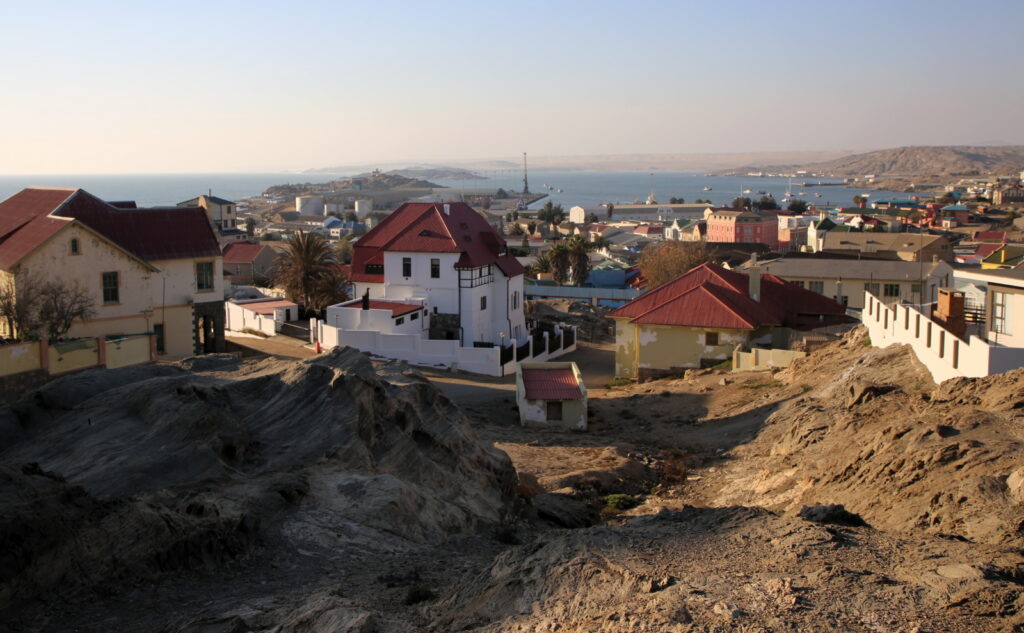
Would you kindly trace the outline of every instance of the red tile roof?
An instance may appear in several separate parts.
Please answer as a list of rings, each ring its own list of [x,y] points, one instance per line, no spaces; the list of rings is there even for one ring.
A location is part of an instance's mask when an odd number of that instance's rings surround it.
[[[460,253],[457,267],[478,267],[496,263],[507,276],[522,274],[525,269],[513,258],[501,260],[505,242],[482,216],[465,203],[405,203],[359,239],[354,245],[351,280],[367,282],[383,282],[383,274],[366,272],[366,265],[383,265],[383,252]]]
[[[270,247],[263,244],[257,244],[245,242],[233,242],[224,247],[223,254],[223,260],[225,264],[251,264],[263,249],[270,249]]]
[[[706,263],[658,287],[610,313],[610,317],[627,318],[634,323],[732,329],[755,329],[762,326],[781,325],[797,328],[820,324],[819,315],[845,318],[845,307],[819,294],[789,283],[773,275],[761,274],[761,299],[757,302],[748,295],[749,275],[728,270],[714,264]]]
[[[583,398],[572,369],[568,368],[534,369],[523,368],[522,375],[525,391],[525,398],[531,400],[579,400]]]
[[[397,317],[423,309],[423,305],[389,301],[383,300],[369,299],[369,309],[378,310],[391,310],[393,317]],[[361,309],[362,305],[362,299],[358,299],[342,304],[342,307]]]
[[[113,206],[80,189],[59,189],[27,188],[0,203],[0,268],[10,268],[73,220],[78,221],[142,260],[147,261],[220,255],[219,247],[204,210],[198,208],[146,209]]]

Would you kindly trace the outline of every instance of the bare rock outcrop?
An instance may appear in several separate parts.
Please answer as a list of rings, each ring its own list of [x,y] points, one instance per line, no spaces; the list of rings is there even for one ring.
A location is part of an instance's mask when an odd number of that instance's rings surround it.
[[[53,381],[0,412],[0,574],[0,609],[45,594],[49,597],[128,579],[153,578],[167,571],[212,568],[270,543],[309,558],[351,550],[363,555],[442,542],[453,534],[484,532],[507,517],[516,476],[506,455],[473,439],[461,411],[433,386],[403,365],[389,365],[377,373],[363,354],[346,348],[308,361],[205,362],[200,365],[163,365],[89,371]]]

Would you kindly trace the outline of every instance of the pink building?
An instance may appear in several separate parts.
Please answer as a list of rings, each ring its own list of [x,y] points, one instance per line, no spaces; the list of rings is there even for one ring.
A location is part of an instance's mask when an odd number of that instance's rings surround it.
[[[763,243],[773,250],[778,250],[778,218],[777,214],[731,209],[716,209],[706,216],[707,226],[707,242],[744,243]]]

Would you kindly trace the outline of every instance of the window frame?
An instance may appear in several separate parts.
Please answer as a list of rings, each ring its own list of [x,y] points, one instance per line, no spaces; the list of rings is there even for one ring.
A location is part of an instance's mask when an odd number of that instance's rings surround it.
[[[412,257],[402,257],[402,275],[404,278],[408,278],[412,277]]]
[[[69,254],[72,256],[77,256],[81,255],[81,251],[80,242],[77,237],[70,238],[69,247]]]
[[[480,297],[480,311],[485,311],[487,308],[487,297],[488,296],[484,295]]]
[[[120,275],[118,271],[106,271],[101,273],[101,294],[104,305],[115,305],[120,304]],[[108,285],[108,279],[112,274],[113,285]]]
[[[195,280],[197,292],[211,292],[215,290],[215,277],[214,270],[215,266],[213,261],[195,262]],[[206,270],[208,266],[209,274],[209,286],[205,287],[201,282],[205,276],[205,274],[201,274],[201,270]]]
[[[430,279],[440,279],[440,258],[430,258]]]
[[[710,332],[705,332],[704,337],[706,346],[718,346],[720,343],[719,332],[712,332],[708,331]]]

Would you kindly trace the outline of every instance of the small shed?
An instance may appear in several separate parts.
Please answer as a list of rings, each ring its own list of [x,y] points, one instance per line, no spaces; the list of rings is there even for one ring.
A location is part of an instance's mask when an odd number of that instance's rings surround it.
[[[550,427],[574,430],[587,430],[587,392],[577,365],[571,362],[526,362],[518,365],[516,370],[517,402],[521,424],[525,426]]]

